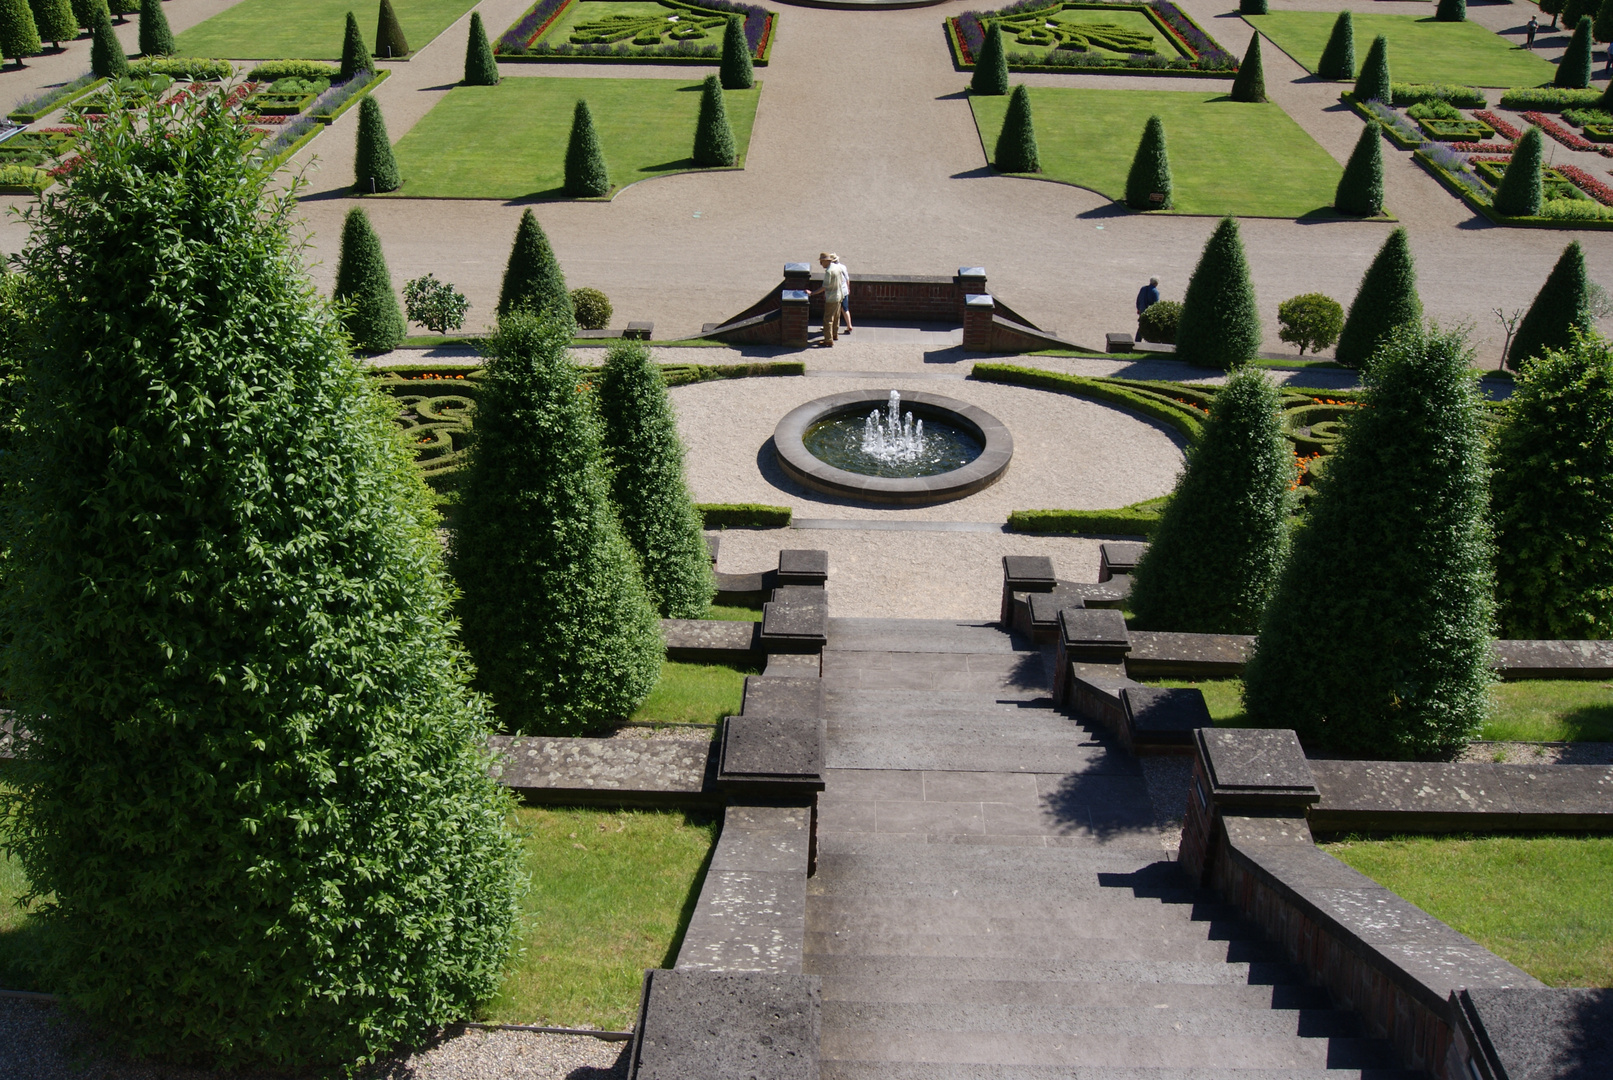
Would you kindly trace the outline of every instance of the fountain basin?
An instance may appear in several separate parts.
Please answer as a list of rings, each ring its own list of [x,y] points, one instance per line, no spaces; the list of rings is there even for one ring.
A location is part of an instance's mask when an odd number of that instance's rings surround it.
[[[994,484],[1006,471],[1013,455],[1013,438],[1001,422],[980,408],[960,401],[920,391],[901,391],[901,410],[929,424],[950,427],[965,437],[960,443],[975,442],[981,447],[977,455],[958,467],[929,475],[909,476],[879,476],[850,471],[824,461],[807,449],[809,431],[816,435],[825,423],[843,417],[859,423],[871,412],[886,406],[891,390],[887,388],[845,392],[811,401],[791,411],[776,426],[773,442],[779,466],[794,480],[815,491],[873,503],[897,505],[927,505],[961,498]],[[967,458],[973,448],[959,448],[958,459]]]

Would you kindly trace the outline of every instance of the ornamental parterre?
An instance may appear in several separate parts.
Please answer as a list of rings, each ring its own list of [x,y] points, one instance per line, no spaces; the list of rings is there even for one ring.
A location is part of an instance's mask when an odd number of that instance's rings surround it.
[[[1153,0],[1143,3],[1048,2],[1044,0],[1025,0],[994,11],[968,11],[946,20],[946,29],[958,68],[971,69],[984,40],[985,28],[995,22],[1001,26],[1011,71],[1046,71],[1190,74],[1232,78],[1239,61],[1170,0]],[[1091,13],[1090,19],[1068,18],[1065,13]],[[1161,39],[1170,51],[1161,51]]]

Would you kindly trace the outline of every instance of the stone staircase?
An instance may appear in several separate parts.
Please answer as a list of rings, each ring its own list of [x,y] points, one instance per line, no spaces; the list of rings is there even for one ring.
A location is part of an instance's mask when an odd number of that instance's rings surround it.
[[[1157,824],[1142,768],[1136,761],[1051,705],[1051,653],[984,623],[832,619],[822,666],[827,727],[827,788],[820,800],[818,870],[808,883],[804,970],[822,977],[821,1073],[826,1080],[1318,1080],[1407,1080],[1415,1074],[1395,1070],[1387,1043],[1362,1037],[1355,1016],[1338,1010],[1234,911],[1190,883],[1174,861],[1175,832]]]

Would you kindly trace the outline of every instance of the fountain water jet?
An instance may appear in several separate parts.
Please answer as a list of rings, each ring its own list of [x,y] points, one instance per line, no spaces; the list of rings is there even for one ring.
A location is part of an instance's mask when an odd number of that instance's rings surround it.
[[[864,453],[879,461],[893,464],[914,462],[923,454],[925,442],[923,419],[915,420],[912,412],[907,413],[904,418],[901,413],[899,392],[893,389],[889,394],[887,415],[883,417],[877,408],[869,414],[864,426],[861,447]]]

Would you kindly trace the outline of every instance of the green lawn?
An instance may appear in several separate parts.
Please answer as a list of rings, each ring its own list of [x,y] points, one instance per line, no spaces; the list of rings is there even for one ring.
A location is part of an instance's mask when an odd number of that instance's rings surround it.
[[[1613,885],[1613,836],[1463,837],[1443,836],[1344,841],[1322,845],[1325,850],[1549,985],[1613,987]]]
[[[708,610],[706,619],[721,621],[760,621],[763,613],[760,609],[734,606],[712,604]]]
[[[346,13],[353,10],[368,44],[373,47],[378,5],[356,6],[349,0],[244,0],[177,36],[178,55],[243,59],[301,58],[335,60],[341,57]],[[417,52],[473,7],[475,0],[394,0],[393,4],[409,46]]]
[[[588,100],[615,189],[640,180],[696,170],[691,156],[700,98],[701,83],[682,79],[535,78],[511,77],[492,87],[456,87],[396,145],[396,156],[405,182],[399,197],[511,199],[562,197],[564,159],[575,103],[580,98]],[[761,85],[749,90],[723,92],[743,166]]]
[[[716,724],[725,717],[738,714],[742,703],[744,680],[747,675],[759,673],[757,668],[714,664],[694,664],[663,660],[662,677],[649,696],[633,714],[631,720],[642,723]]]
[[[1555,65],[1472,22],[1437,22],[1430,17],[1356,13],[1352,14],[1358,62],[1364,62],[1371,41],[1381,33],[1388,39],[1391,76],[1396,82],[1447,83],[1486,87],[1534,86],[1553,79]],[[1283,11],[1260,16],[1246,16],[1246,20],[1313,75],[1337,17],[1337,12]]]
[[[1113,199],[1122,199],[1129,169],[1148,116],[1158,113],[1164,122],[1173,176],[1175,209],[1180,213],[1256,217],[1296,218],[1321,210],[1329,213],[1342,167],[1277,105],[1227,101],[1224,93],[1032,87],[1029,92],[1044,177],[1086,187]],[[988,159],[992,156],[1008,101],[1007,96],[971,96],[970,101]]]

